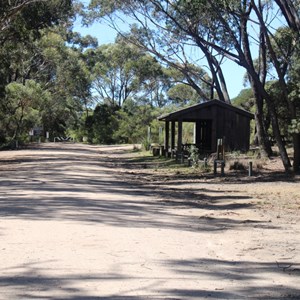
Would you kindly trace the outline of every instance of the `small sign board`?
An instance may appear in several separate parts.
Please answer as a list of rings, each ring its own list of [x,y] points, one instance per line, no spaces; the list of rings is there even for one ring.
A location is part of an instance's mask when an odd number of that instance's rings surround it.
[[[35,127],[33,128],[29,131],[29,135],[32,136],[38,136],[42,135],[43,131],[43,127]]]

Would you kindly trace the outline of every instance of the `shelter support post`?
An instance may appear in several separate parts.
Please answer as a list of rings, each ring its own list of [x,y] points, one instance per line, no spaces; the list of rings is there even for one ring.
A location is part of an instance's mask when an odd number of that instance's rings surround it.
[[[175,149],[175,121],[172,121],[171,124],[171,148],[172,150]]]
[[[169,121],[166,121],[165,124],[165,138],[164,142],[165,156],[168,157],[169,147]]]
[[[175,121],[172,121],[171,124],[171,157],[174,158],[175,150],[175,135],[176,125]]]
[[[178,134],[177,149],[180,153],[182,149],[182,122],[180,119],[178,122]]]

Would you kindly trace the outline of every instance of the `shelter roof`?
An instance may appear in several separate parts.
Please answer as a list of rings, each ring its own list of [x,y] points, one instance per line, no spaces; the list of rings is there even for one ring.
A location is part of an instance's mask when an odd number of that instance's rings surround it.
[[[185,108],[167,114],[161,115],[163,116],[158,117],[158,120],[164,121],[168,121],[172,120],[174,121],[180,119],[190,113],[195,111],[204,109],[213,106],[218,106],[235,112],[235,113],[243,115],[251,119],[255,116],[251,113],[245,110],[226,103],[222,101],[218,100],[211,100],[206,102],[198,104]]]

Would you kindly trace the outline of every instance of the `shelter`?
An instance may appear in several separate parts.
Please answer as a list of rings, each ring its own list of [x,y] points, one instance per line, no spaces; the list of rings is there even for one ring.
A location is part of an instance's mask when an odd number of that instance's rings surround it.
[[[167,155],[173,151],[182,151],[185,145],[182,141],[183,128],[182,126],[184,122],[191,122],[195,124],[194,129],[194,145],[203,153],[212,153],[217,152],[217,147],[218,139],[225,139],[226,150],[236,150],[245,151],[249,150],[250,138],[250,122],[254,117],[252,114],[244,110],[218,100],[212,100],[210,101],[195,105],[167,114],[160,116],[158,119],[165,122],[165,132],[164,147],[166,155]],[[176,144],[175,137],[177,137],[177,142]]]

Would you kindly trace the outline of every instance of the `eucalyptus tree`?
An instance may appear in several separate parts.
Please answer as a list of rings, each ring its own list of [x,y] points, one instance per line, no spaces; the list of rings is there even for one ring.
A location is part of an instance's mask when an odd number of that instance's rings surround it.
[[[300,9],[300,1],[294,1],[294,2],[287,0],[285,1],[281,0],[275,1],[278,5],[286,21],[287,25],[280,28],[274,34],[265,21],[266,17],[264,16],[268,15],[269,11],[268,7],[260,0],[256,2],[252,0],[251,4],[256,15],[261,29],[261,33],[265,41],[265,45],[269,59],[272,64],[279,85],[282,101],[285,105],[285,109],[288,113],[287,117],[288,123],[296,122],[297,117],[299,121],[299,105],[297,105],[299,98],[297,100],[289,95],[291,91],[289,81],[294,77],[287,74],[294,74],[293,70],[297,67],[297,58],[300,54],[299,41],[300,43],[300,19],[299,15]],[[300,133],[293,131],[292,134],[294,150],[293,168],[295,172],[300,170]],[[273,103],[269,103],[269,107],[273,105]]]
[[[91,74],[88,65],[88,54],[84,47],[92,47],[96,45],[94,39],[84,37],[83,40],[76,34],[76,40],[72,39],[69,40],[69,45],[66,45],[66,37],[58,31],[51,30],[43,36],[39,43],[42,59],[41,69],[36,73],[37,79],[43,83],[44,88],[51,93],[51,103],[43,107],[41,111],[43,115],[44,126],[55,131],[65,131],[68,126],[68,122],[77,123],[81,113],[85,110],[88,115],[89,107],[93,105],[91,93]],[[61,128],[58,127],[61,123]]]
[[[38,39],[39,36],[39,30],[47,27],[51,27],[60,24],[67,23],[70,17],[73,16],[77,7],[76,0],[3,0],[0,4],[0,42],[3,43],[8,40],[19,40],[26,39],[26,35],[30,32],[32,35],[33,31]]]
[[[12,1],[8,0],[2,0],[0,4],[0,31],[2,32],[6,29],[11,26],[13,21],[24,8],[29,5],[36,2],[47,2],[44,0],[16,0]]]
[[[12,79],[11,69],[15,70],[16,68],[11,66],[17,64],[17,62],[21,60],[22,54],[21,50],[22,48],[25,56],[29,52],[33,42],[41,37],[42,29],[59,25],[65,27],[69,25],[68,22],[75,13],[72,0],[52,0],[48,1],[40,0],[3,0],[0,4],[0,49],[1,61],[3,62],[0,67],[0,97],[4,97],[4,88]],[[32,60],[33,60],[37,57],[34,56]],[[19,51],[18,55],[15,54]]]
[[[11,140],[18,140],[22,139],[27,135],[29,130],[41,122],[40,107],[40,103],[46,101],[50,96],[48,92],[43,90],[41,86],[33,80],[28,80],[25,84],[13,82],[6,86],[6,100],[3,108],[5,113],[2,120],[2,125],[5,125],[6,132],[6,136],[10,136]]]
[[[89,53],[90,59],[91,70],[93,78],[93,87],[96,92],[94,95],[99,102],[121,107],[128,98],[140,98],[148,94],[151,86],[151,82],[161,76],[162,76],[162,69],[160,64],[151,56],[146,54],[138,48],[133,45],[130,45],[123,40],[120,40],[115,43],[103,45]]]
[[[228,92],[221,66],[223,62],[224,56],[215,52],[209,45],[201,45],[201,54],[198,49],[199,47],[191,37],[184,32],[181,23],[185,21],[186,16],[178,13],[178,5],[184,6],[183,1],[120,1],[92,0],[90,6],[90,12],[87,17],[88,22],[104,19],[125,38],[133,44],[153,55],[160,61],[168,66],[178,70],[185,76],[185,83],[194,88],[201,98],[207,100],[215,98],[216,94],[220,100],[230,103]],[[123,22],[131,22],[130,32],[125,32],[121,29]],[[201,69],[208,66],[207,72],[203,72],[197,73],[191,66],[198,65]],[[202,90],[204,84],[209,86],[211,90],[210,95]],[[208,32],[207,35],[209,39],[214,40],[213,35]],[[210,72],[209,76],[205,75]]]

